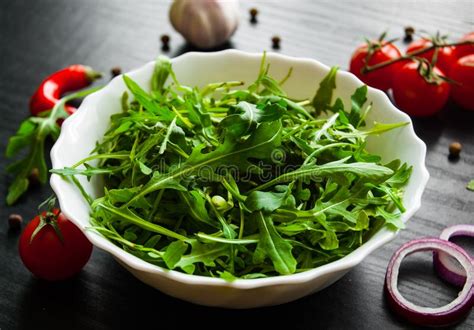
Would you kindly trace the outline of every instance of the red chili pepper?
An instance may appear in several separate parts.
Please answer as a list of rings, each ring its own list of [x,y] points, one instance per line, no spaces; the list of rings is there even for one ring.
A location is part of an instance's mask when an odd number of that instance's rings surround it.
[[[52,109],[64,93],[81,89],[91,84],[95,80],[101,77],[100,73],[87,66],[76,64],[65,68],[54,73],[45,79],[40,85],[30,100],[30,111],[32,115],[37,116],[42,112]],[[74,113],[77,109],[66,104],[65,109],[68,114]]]

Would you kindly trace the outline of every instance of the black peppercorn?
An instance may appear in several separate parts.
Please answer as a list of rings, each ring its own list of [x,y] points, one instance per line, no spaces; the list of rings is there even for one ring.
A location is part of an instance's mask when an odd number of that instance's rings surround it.
[[[170,36],[166,34],[165,34],[161,36],[162,48],[163,51],[168,51],[170,47],[169,46]]]
[[[456,158],[458,158],[461,152],[462,148],[462,147],[461,143],[458,142],[454,142],[449,145],[449,157],[453,159]]]
[[[111,73],[112,77],[115,77],[121,74],[122,71],[120,67],[116,66],[117,67],[113,67],[111,70]]]
[[[39,169],[37,168],[33,168],[30,173],[30,174],[28,178],[30,185],[35,185],[39,184],[40,180],[40,176]]]
[[[11,214],[8,219],[9,227],[13,230],[19,230],[21,227],[23,220],[21,215],[17,214]]]
[[[275,49],[280,49],[280,44],[281,38],[278,36],[273,36],[271,40],[272,42],[272,48]]]
[[[252,8],[249,10],[250,16],[250,22],[252,23],[256,23],[257,21],[258,10],[256,8]]]
[[[406,26],[404,30],[405,32],[404,41],[408,43],[412,41],[413,40],[413,36],[415,32],[415,29],[411,26]]]

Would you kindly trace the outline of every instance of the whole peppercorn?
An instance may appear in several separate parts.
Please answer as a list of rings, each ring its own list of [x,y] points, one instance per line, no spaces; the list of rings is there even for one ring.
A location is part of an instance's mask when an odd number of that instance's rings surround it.
[[[280,44],[281,38],[278,36],[273,36],[271,40],[272,42],[272,48],[275,49],[280,49]]]
[[[30,185],[35,185],[39,184],[40,180],[40,176],[39,169],[37,168],[33,168],[28,178]]]
[[[13,230],[19,230],[21,227],[23,220],[21,215],[17,214],[11,214],[8,219],[9,227]]]
[[[166,34],[163,34],[160,39],[161,39],[162,45],[162,50],[165,51],[169,51],[170,47],[169,46],[170,36]]]
[[[111,70],[111,73],[112,77],[115,77],[121,74],[122,71],[120,67],[116,66],[117,67],[113,67]]]
[[[404,30],[405,32],[404,41],[408,43],[412,41],[413,40],[413,36],[415,32],[415,29],[411,26],[406,26]]]
[[[449,157],[453,159],[456,158],[458,158],[461,152],[462,148],[462,147],[461,143],[458,142],[454,142],[449,145]]]
[[[257,21],[258,10],[256,8],[252,8],[249,10],[250,16],[250,22],[252,23],[256,23]]]

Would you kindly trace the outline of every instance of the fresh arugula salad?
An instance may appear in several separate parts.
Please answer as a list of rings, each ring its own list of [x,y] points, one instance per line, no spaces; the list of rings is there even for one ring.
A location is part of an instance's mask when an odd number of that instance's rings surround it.
[[[71,167],[52,171],[74,181],[90,203],[92,228],[128,252],[150,263],[190,274],[223,278],[230,281],[236,278],[250,279],[290,274],[311,269],[343,257],[366,242],[377,230],[386,225],[395,230],[404,228],[399,216],[405,210],[402,201],[403,189],[410,177],[411,167],[396,160],[383,164],[380,157],[366,151],[366,138],[407,125],[403,123],[390,124],[372,123],[366,128],[366,116],[372,106],[366,102],[367,86],[362,86],[353,92],[350,109],[338,98],[333,102],[337,68],[332,68],[311,100],[294,100],[281,89],[291,72],[281,82],[271,78],[264,53],[256,80],[245,88],[243,82],[233,81],[211,83],[201,88],[186,86],[178,81],[167,58],[159,57],[156,63],[149,93],[127,76],[122,76],[128,89],[122,98],[122,111],[112,116],[109,130],[88,157]],[[77,175],[104,177],[104,195],[94,200],[84,192],[77,179]]]

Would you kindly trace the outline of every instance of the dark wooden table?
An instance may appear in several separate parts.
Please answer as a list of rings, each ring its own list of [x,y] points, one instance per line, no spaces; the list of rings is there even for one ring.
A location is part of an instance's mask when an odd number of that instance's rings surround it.
[[[474,177],[474,113],[466,113],[451,104],[437,118],[415,122],[416,131],[428,145],[427,163],[431,177],[423,198],[422,207],[396,239],[375,252],[340,281],[325,290],[295,302],[276,307],[239,311],[216,309],[192,305],[169,297],[139,282],[104,252],[95,250],[92,258],[80,275],[62,283],[47,283],[33,278],[23,266],[17,254],[18,233],[8,230],[7,218],[10,213],[20,213],[28,220],[34,215],[38,204],[50,194],[49,187],[34,189],[15,206],[0,208],[0,281],[0,329],[31,328],[67,328],[88,329],[137,327],[146,324],[163,329],[175,326],[225,327],[232,325],[250,328],[261,322],[269,329],[273,326],[284,326],[289,329],[340,328],[354,329],[369,328],[410,328],[409,324],[392,315],[383,300],[383,281],[388,260],[396,248],[406,241],[420,236],[437,236],[443,228],[449,225],[474,222],[474,193],[465,189],[466,183]],[[160,35],[167,33],[171,36],[170,56],[176,56],[191,49],[171,27],[168,18],[169,1],[95,1],[0,0],[0,143],[2,154],[10,136],[28,112],[28,100],[37,85],[48,74],[71,63],[83,63],[108,73],[111,67],[118,65],[126,71],[139,66],[161,54]],[[456,38],[473,29],[474,1],[368,1],[243,1],[241,25],[228,46],[248,51],[270,50],[272,35],[281,35],[281,53],[318,59],[326,64],[346,67],[352,50],[361,42],[363,36],[376,37],[384,30],[397,37],[402,35],[404,26],[409,25],[432,32],[439,30]],[[456,290],[441,282],[432,271],[429,253],[410,256],[402,268],[400,288],[408,299],[429,306],[441,306],[456,297]],[[464,145],[459,161],[449,161],[447,155],[448,145],[456,139]],[[248,9],[254,6],[260,10],[258,24],[249,24]],[[458,328],[474,329],[474,317],[472,313]],[[4,199],[9,178],[1,174],[1,199]],[[7,162],[2,156],[0,173],[4,173]],[[470,249],[472,254],[472,242],[458,241]]]

